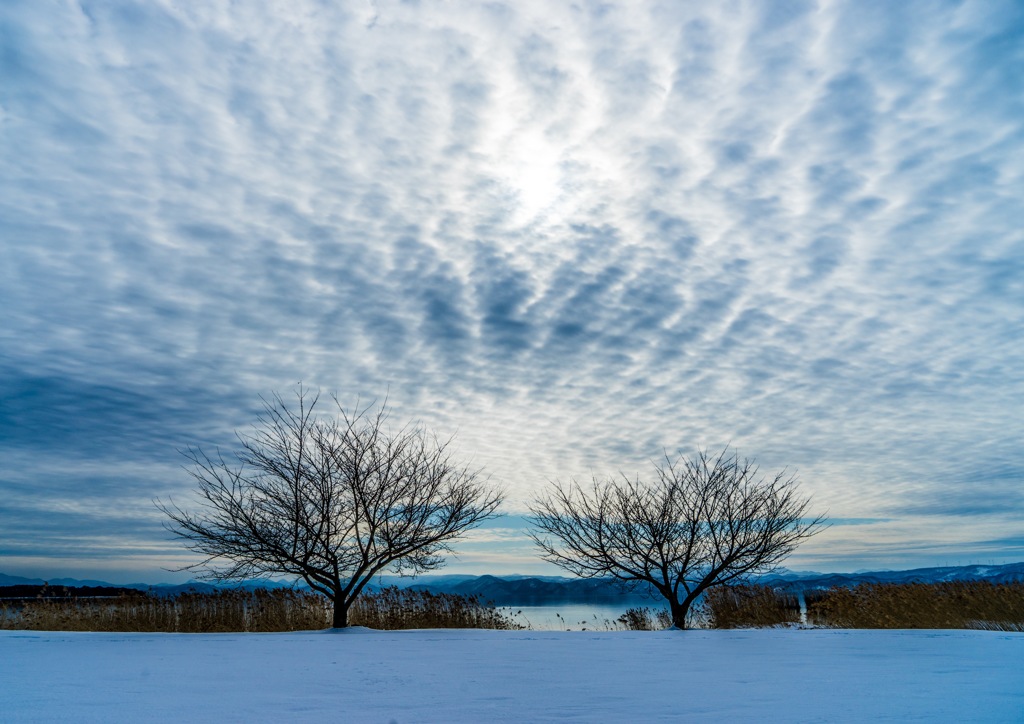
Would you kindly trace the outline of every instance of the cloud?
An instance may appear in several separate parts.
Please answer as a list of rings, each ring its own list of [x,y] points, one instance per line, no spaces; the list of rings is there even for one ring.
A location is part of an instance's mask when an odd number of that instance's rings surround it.
[[[0,105],[0,316],[0,450],[24,467],[1,484],[19,492],[19,536],[34,526],[53,535],[44,518],[76,489],[95,503],[140,510],[155,490],[188,496],[189,479],[174,467],[183,444],[225,445],[253,419],[261,394],[303,383],[338,392],[344,402],[388,398],[397,415],[458,436],[459,450],[508,485],[514,513],[549,479],[647,469],[662,452],[732,443],[767,467],[798,469],[808,491],[837,518],[947,519],[944,535],[968,551],[979,524],[1007,528],[1024,514],[1024,502],[1001,471],[1020,469],[1024,241],[1019,199],[1024,191],[1021,54],[1024,14],[1017,3],[750,2],[728,8],[696,3],[453,3],[443,13],[427,5],[386,1],[346,7],[301,0],[283,8],[125,0],[117,3],[3,3]],[[104,525],[101,512],[65,519],[68,535],[95,536]],[[932,533],[907,523],[886,551]],[[121,541],[146,538],[111,519]]]

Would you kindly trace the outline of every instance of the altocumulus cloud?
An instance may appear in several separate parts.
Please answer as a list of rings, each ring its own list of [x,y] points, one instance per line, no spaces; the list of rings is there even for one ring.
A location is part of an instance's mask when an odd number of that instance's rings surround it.
[[[388,397],[397,415],[458,436],[459,450],[508,486],[513,514],[549,479],[641,470],[664,451],[733,444],[769,469],[794,468],[821,509],[862,524],[836,526],[806,545],[794,564],[850,567],[1021,558],[1024,517],[1024,211],[1024,10],[1017,2],[687,2],[325,3],[7,1],[0,6],[0,244],[0,448],[3,452],[0,564],[8,572],[144,571],[177,559],[149,499],[170,495],[187,502],[190,486],[175,450],[190,444],[225,445],[252,421],[259,394],[304,384],[338,391],[344,403]],[[511,522],[503,533],[478,534],[463,563],[526,571],[535,565]]]

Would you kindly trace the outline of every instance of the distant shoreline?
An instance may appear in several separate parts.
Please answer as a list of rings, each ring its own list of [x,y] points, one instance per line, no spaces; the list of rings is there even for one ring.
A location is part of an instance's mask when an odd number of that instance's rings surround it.
[[[498,606],[605,605],[630,605],[661,602],[656,593],[637,589],[626,591],[614,579],[579,579],[545,576],[446,575],[414,577],[381,576],[374,579],[371,590],[390,586],[464,595],[475,595]],[[934,583],[952,581],[985,581],[996,583],[1024,581],[1024,562],[997,565],[978,565],[922,568],[899,571],[869,571],[853,573],[828,573],[783,571],[756,578],[753,582],[792,593],[836,587],[850,587],[866,583]],[[248,581],[240,584],[215,586],[208,583],[192,581],[182,584],[129,584],[120,586],[102,581],[61,578],[48,581],[0,574],[0,586],[31,585],[107,587],[120,589],[153,590],[159,594],[168,595],[189,590],[212,591],[221,588],[264,588],[291,587],[285,583],[261,580]]]

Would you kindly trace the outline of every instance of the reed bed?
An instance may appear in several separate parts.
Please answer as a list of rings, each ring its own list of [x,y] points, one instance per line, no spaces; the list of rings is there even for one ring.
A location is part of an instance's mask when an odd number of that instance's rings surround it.
[[[929,584],[922,583],[900,584],[864,584],[851,588],[834,588],[824,591],[807,592],[805,596],[808,622],[815,625],[841,628],[904,629],[981,629],[1015,631],[1024,631],[1024,582],[1006,583],[993,583],[982,581],[960,581]]]
[[[123,594],[115,598],[40,598],[19,604],[7,604],[0,618],[0,627],[10,629],[82,631],[157,632],[198,633],[217,632],[265,632],[321,629],[329,625],[331,606],[323,597],[309,592],[287,589],[260,590],[227,590],[210,593],[183,593],[169,597],[145,594]]]
[[[726,629],[745,627],[763,627],[795,624],[801,622],[801,610],[799,598],[795,595],[781,592],[767,586],[751,585],[718,586],[707,591],[700,606],[702,617],[709,628]]]
[[[527,628],[516,622],[511,614],[482,601],[479,596],[463,596],[445,593],[435,594],[428,591],[387,587],[378,592],[361,595],[354,603],[349,613],[350,624],[385,630],[428,628],[459,628],[519,630]]]
[[[0,629],[165,632],[268,632],[324,629],[330,625],[332,604],[324,597],[307,591],[284,589],[244,591],[235,589],[206,593],[183,593],[169,598],[138,592],[108,598],[42,597],[20,602],[0,602]],[[931,584],[865,584],[855,587],[805,592],[808,624],[841,628],[976,629],[1024,631],[1024,582],[996,584],[974,581]],[[393,588],[362,594],[350,611],[350,624],[385,630],[420,628],[468,628],[518,630],[526,628],[509,609],[498,609],[477,597]],[[733,586],[712,589],[693,613],[703,626],[717,629],[795,624],[801,620],[798,597],[761,586]],[[615,621],[587,622],[593,630],[657,630],[670,626],[667,611],[632,607]]]
[[[322,629],[330,626],[332,607],[329,599],[309,591],[282,589],[248,591],[237,589],[205,593],[183,593],[168,597],[137,593],[123,594],[113,598],[41,597],[23,602],[0,604],[0,628],[38,630],[203,633],[228,632],[273,632]],[[473,597],[389,588],[361,595],[350,610],[350,623],[377,629],[432,628],[464,628],[523,629],[510,615]]]

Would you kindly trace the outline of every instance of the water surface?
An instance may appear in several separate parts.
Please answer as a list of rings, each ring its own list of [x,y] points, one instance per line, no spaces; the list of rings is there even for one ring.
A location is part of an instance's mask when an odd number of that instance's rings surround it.
[[[601,604],[556,604],[540,606],[507,606],[499,607],[501,611],[520,624],[527,625],[534,630],[605,630],[623,628],[616,620],[629,608],[649,608],[653,617],[656,611],[667,608],[654,601],[639,601],[613,605]]]

